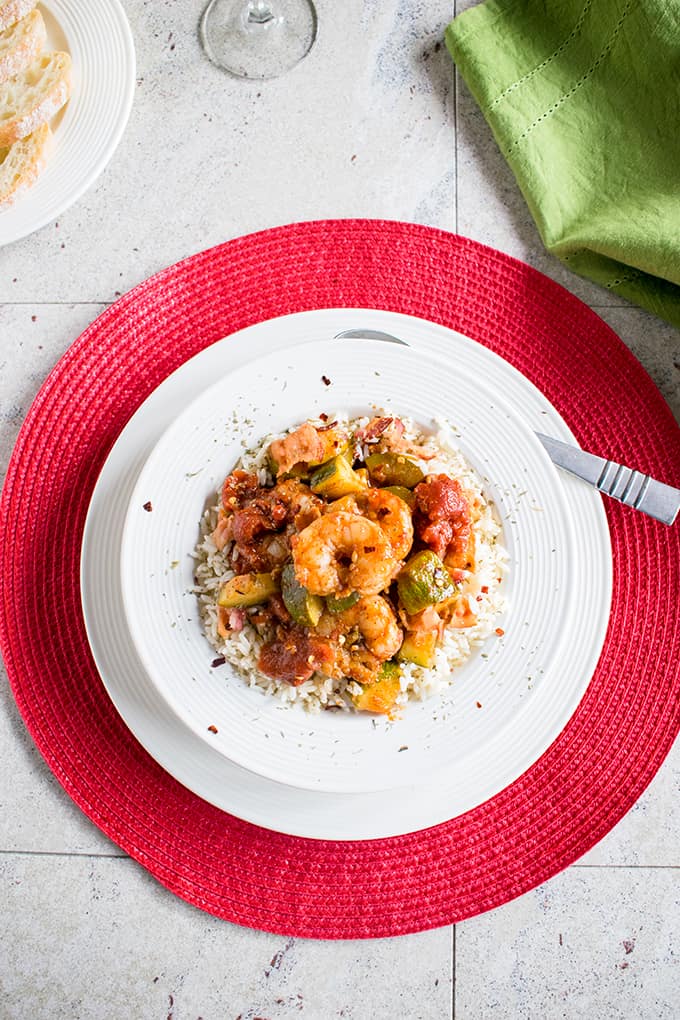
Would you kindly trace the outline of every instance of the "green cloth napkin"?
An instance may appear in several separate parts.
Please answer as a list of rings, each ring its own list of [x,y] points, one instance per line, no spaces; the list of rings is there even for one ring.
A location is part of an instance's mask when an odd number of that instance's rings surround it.
[[[546,247],[575,271],[680,327],[680,4],[675,0],[489,0],[459,15],[447,28],[446,43],[463,77],[482,110],[518,182]]]

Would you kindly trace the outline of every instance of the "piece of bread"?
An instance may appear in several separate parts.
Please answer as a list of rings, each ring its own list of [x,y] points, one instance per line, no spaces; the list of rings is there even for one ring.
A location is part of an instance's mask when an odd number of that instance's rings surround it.
[[[6,208],[20,195],[33,184],[47,162],[52,144],[52,135],[49,127],[46,122],[30,135],[18,141],[8,149],[0,149],[0,209]]]
[[[37,0],[0,0],[0,32],[11,26],[23,18],[36,7]]]
[[[44,22],[39,10],[35,9],[22,19],[9,28],[0,32],[0,83],[24,71],[42,51],[46,40],[46,31]]]
[[[36,130],[40,125],[49,121],[67,101],[70,95],[71,59],[69,54],[62,52],[52,52],[38,57],[22,72],[0,85],[0,147],[7,147]]]

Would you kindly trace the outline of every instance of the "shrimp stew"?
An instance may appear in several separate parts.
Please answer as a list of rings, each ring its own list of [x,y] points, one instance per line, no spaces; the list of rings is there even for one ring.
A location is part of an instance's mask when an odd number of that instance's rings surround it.
[[[197,589],[206,635],[219,655],[215,665],[228,661],[241,669],[251,686],[257,685],[289,702],[301,701],[312,711],[330,707],[395,717],[410,698],[425,698],[451,683],[451,674],[491,632],[504,605],[500,589],[507,557],[498,539],[501,531],[476,475],[451,442],[445,427],[435,435],[417,430],[409,420],[387,414],[353,419],[338,414],[304,422],[283,435],[267,437],[257,448],[245,454],[223,483],[217,504],[205,513],[197,556]]]

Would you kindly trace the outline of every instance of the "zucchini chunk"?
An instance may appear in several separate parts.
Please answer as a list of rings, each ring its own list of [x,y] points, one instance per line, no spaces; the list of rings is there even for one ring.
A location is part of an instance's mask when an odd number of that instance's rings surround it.
[[[306,627],[315,627],[319,621],[324,605],[324,600],[320,597],[311,593],[299,583],[295,574],[293,562],[288,562],[283,568],[281,576],[281,592],[284,603],[294,621]]]
[[[375,682],[364,686],[360,694],[352,697],[357,710],[389,715],[394,708],[396,701],[401,689],[400,684],[401,671],[398,664],[390,660],[382,664]]]
[[[423,550],[410,558],[402,569],[397,580],[399,599],[406,612],[410,615],[414,615],[430,605],[434,605],[452,596],[456,590],[446,566],[436,554],[429,550]]]
[[[435,651],[437,636],[433,630],[425,632],[407,632],[398,654],[399,660],[412,662],[417,665],[427,668],[432,668],[435,663]]]
[[[219,606],[226,608],[247,608],[264,602],[272,595],[279,591],[279,587],[270,573],[249,573],[236,576],[221,586],[217,601]]]
[[[310,487],[313,492],[333,500],[354,493],[364,491],[365,485],[342,455],[338,455],[320,466],[312,475],[310,482]]]
[[[370,454],[365,462],[372,481],[375,485],[384,487],[391,486],[400,486],[408,489],[412,489],[423,480],[425,476],[419,466],[411,459],[402,454],[390,452]]]
[[[416,502],[416,497],[414,492],[403,486],[399,485],[384,486],[384,490],[393,493],[403,500],[412,509],[414,509]]]
[[[334,613],[340,613],[352,607],[359,600],[360,596],[358,592],[352,592],[348,595],[343,597],[337,597],[333,595],[326,596],[326,606],[329,612]]]

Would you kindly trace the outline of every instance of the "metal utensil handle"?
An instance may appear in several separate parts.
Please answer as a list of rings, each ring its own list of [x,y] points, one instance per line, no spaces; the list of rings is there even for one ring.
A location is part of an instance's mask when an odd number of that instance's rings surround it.
[[[406,346],[410,346],[407,342],[383,331],[368,329],[349,329],[341,332],[335,335],[333,339],[359,339],[380,340]]]
[[[611,461],[607,461],[596,484],[598,490],[630,507],[645,513],[667,524],[673,524],[678,512],[678,490],[649,476],[635,470]]]

